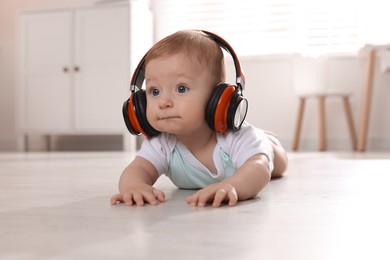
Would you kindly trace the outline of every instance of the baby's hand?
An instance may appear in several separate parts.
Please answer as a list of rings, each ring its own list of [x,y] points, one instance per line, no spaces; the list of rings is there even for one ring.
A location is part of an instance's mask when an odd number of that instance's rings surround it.
[[[222,182],[216,183],[208,186],[198,191],[192,195],[186,198],[187,203],[194,206],[198,206],[202,207],[206,205],[206,203],[211,202],[213,207],[219,207],[223,201],[227,201],[229,206],[233,206],[237,204],[238,196],[235,188],[231,185],[227,183]]]
[[[145,202],[146,202],[152,205],[156,205],[160,202],[165,202],[165,195],[162,191],[158,190],[147,184],[142,183],[138,183],[131,186],[127,187],[125,191],[115,195],[111,199],[111,204],[115,206],[118,202],[120,203],[124,203],[128,206],[135,204],[138,206],[143,206]]]

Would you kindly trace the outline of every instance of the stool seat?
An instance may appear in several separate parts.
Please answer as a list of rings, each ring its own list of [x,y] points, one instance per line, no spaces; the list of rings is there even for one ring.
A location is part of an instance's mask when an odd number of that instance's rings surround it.
[[[328,96],[350,96],[352,95],[352,91],[350,91],[342,89],[333,88],[319,89],[315,89],[315,88],[312,90],[306,90],[296,91],[296,95],[299,97],[309,97]]]

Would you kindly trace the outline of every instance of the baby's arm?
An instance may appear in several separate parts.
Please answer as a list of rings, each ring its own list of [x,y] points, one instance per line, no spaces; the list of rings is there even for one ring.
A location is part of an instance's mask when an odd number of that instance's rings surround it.
[[[268,158],[262,154],[258,154],[251,157],[230,177],[218,183],[212,184],[198,191],[187,198],[187,203],[188,203],[194,206],[204,206],[208,202],[212,202],[212,207],[219,207],[223,201],[227,201],[230,207],[237,204],[237,201],[247,200],[255,197],[269,182],[271,175],[268,165]]]
[[[129,206],[135,204],[138,206],[142,206],[146,202],[152,205],[156,205],[158,201],[162,202],[165,201],[165,196],[163,192],[152,187],[156,181],[158,177],[158,174],[156,169],[150,162],[145,159],[141,157],[136,157],[130,164],[128,167],[126,167],[121,176],[119,182],[119,194],[114,195],[111,199],[111,204],[114,205],[120,202],[124,203]]]

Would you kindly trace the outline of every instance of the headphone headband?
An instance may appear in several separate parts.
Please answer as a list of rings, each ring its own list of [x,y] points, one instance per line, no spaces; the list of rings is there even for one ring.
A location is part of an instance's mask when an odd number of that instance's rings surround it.
[[[144,66],[145,59],[147,55],[147,52],[142,58],[138,65],[137,66],[133,74],[130,85],[130,91],[133,93],[138,90],[142,88],[142,85],[145,78],[145,70],[143,66]]]
[[[218,44],[218,45],[232,56],[234,62],[236,74],[236,84],[241,90],[245,90],[245,77],[242,71],[240,63],[238,58],[235,52],[228,42],[227,42],[221,37],[213,33],[203,30],[198,31],[205,34],[205,36],[209,38]],[[146,57],[148,53],[146,53],[141,60],[137,66],[130,82],[130,91],[134,93],[136,91],[142,88],[143,83],[145,78],[145,70],[144,65]]]
[[[236,82],[237,86],[241,88],[241,90],[245,90],[245,77],[242,71],[240,63],[238,58],[235,52],[228,42],[226,41],[221,37],[211,32],[203,30],[200,31],[204,33],[205,33],[207,37],[208,37],[216,42],[222,48],[232,56],[234,62],[236,73]]]

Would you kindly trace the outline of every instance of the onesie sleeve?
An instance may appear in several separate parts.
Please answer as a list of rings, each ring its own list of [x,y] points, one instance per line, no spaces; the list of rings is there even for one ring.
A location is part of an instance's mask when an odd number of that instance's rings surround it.
[[[166,173],[168,169],[168,163],[170,154],[174,147],[175,141],[169,136],[165,134],[160,134],[159,136],[144,140],[140,149],[137,153],[137,157],[138,156],[142,157],[152,163],[156,169],[159,175]]]
[[[236,132],[229,132],[226,134],[218,137],[220,143],[223,150],[229,154],[232,161],[234,167],[238,168],[242,166],[248,159],[254,155],[259,154],[263,154],[267,156],[268,159],[269,169],[271,173],[273,171],[274,163],[274,155],[272,143],[266,135],[263,130],[257,128],[245,122],[242,126],[240,130]]]

